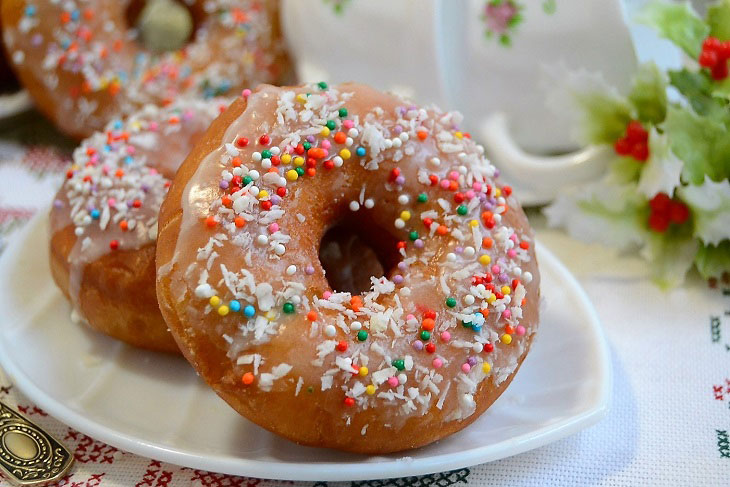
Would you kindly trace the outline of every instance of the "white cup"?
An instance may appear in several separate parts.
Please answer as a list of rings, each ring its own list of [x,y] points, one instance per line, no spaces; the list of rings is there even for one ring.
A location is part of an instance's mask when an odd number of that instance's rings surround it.
[[[602,72],[607,82],[621,89],[626,88],[636,67],[636,59],[620,0],[555,0],[552,14],[545,11],[546,0],[517,0],[523,21],[505,33],[511,38],[508,46],[500,43],[499,14],[492,9],[487,16],[487,0],[348,0],[338,14],[331,0],[283,0],[282,19],[285,34],[301,81],[356,81],[408,96],[421,103],[432,103],[464,113],[467,129],[486,146],[491,158],[508,181],[520,187],[523,203],[538,203],[550,200],[562,187],[593,179],[602,173],[610,157],[606,150],[592,147],[577,150],[568,117],[550,110],[545,104],[544,66],[563,65],[567,68]]]

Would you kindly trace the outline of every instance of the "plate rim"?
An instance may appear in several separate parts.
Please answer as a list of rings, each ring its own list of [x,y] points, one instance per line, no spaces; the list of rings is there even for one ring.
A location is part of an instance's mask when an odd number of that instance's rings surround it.
[[[374,463],[367,460],[380,456],[363,456],[358,465],[378,465],[376,469],[353,469],[353,462],[290,462],[278,464],[272,469],[272,462],[229,456],[197,455],[190,452],[147,441],[113,429],[97,421],[85,418],[81,413],[67,407],[45,392],[8,359],[7,345],[4,334],[0,332],[0,365],[13,383],[25,396],[61,422],[87,435],[121,450],[180,466],[226,474],[277,480],[322,481],[358,481],[424,475],[464,468],[513,456],[545,445],[572,435],[600,421],[608,412],[613,376],[608,346],[600,319],[585,291],[575,277],[547,247],[536,241],[535,247],[538,260],[554,268],[564,277],[566,286],[572,290],[586,315],[590,317],[588,323],[598,348],[596,360],[601,386],[593,405],[580,413],[530,432],[499,442],[461,452],[448,453],[417,459],[410,457],[407,451],[391,461]],[[40,211],[14,236],[0,258],[0,274],[9,264],[9,258],[46,216],[47,212]]]

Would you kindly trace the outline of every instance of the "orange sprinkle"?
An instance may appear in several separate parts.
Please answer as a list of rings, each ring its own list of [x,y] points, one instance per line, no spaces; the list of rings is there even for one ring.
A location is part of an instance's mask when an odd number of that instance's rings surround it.
[[[316,321],[318,316],[316,312],[314,311],[309,311],[307,314],[307,319],[310,321]]]
[[[118,94],[121,88],[119,83],[115,81],[110,84],[108,89],[111,95],[114,96]]]
[[[324,149],[320,148],[310,148],[308,152],[308,156],[316,159],[320,159],[324,158],[326,153]]]
[[[168,123],[173,125],[179,123],[179,117],[175,116],[171,116]]]
[[[222,201],[222,203],[225,207],[230,208],[232,205],[232,200],[231,198],[227,196],[223,196]]]
[[[316,175],[316,169],[314,168],[308,168],[306,172],[308,176],[312,177]]]
[[[235,157],[231,160],[233,167],[240,167],[242,163],[242,161],[240,157]]]
[[[245,385],[251,385],[254,381],[254,375],[250,372],[246,372],[242,377],[242,383]]]
[[[527,301],[527,298],[523,298],[521,302],[521,304],[522,306],[526,305]]]
[[[238,228],[241,228],[245,226],[246,222],[243,218],[239,216],[234,219],[235,226]]]
[[[427,318],[423,320],[422,324],[422,328],[427,331],[431,331],[434,329],[435,323],[433,319]]]
[[[124,171],[121,169],[117,169],[116,173],[115,171],[115,176],[118,178],[122,178],[124,175]]]
[[[122,220],[119,225],[122,231],[127,231],[128,229],[128,223],[126,220]]]
[[[337,132],[334,137],[335,142],[339,144],[344,144],[346,141],[346,134],[343,132]]]
[[[70,12],[62,12],[60,18],[62,23],[67,23],[71,20],[71,16]]]
[[[426,131],[418,131],[417,134],[418,138],[422,141],[426,139],[428,135]]]
[[[449,184],[449,189],[450,191],[454,191],[458,190],[458,183],[459,182],[451,180]]]
[[[218,222],[217,221],[215,217],[211,215],[206,218],[205,223],[207,227],[212,228],[216,226]]]
[[[448,227],[447,227],[444,225],[440,225],[437,229],[436,233],[441,236],[448,234]]]
[[[482,241],[482,246],[485,248],[491,248],[493,245],[493,240],[489,237],[484,237]]]

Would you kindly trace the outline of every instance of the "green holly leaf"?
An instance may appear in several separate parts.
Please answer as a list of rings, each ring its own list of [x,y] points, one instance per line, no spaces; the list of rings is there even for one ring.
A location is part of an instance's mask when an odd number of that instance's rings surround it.
[[[730,240],[725,240],[716,246],[710,245],[700,246],[695,258],[695,264],[699,272],[703,278],[708,279],[713,277],[717,278],[721,276],[725,273],[730,273]]]
[[[575,93],[576,102],[585,114],[583,130],[585,139],[594,144],[612,144],[624,135],[627,125],[632,119],[632,112],[631,107],[627,101],[615,92],[610,91]]]
[[[667,85],[667,81],[665,76],[653,62],[641,65],[638,72],[633,79],[632,89],[629,95],[629,99],[636,111],[639,121],[650,123],[657,124],[664,120],[666,114],[667,104],[667,96],[666,91]]]
[[[679,191],[680,196],[687,204],[691,208],[694,222],[694,234],[706,244],[717,245],[724,240],[730,239],[730,183],[727,179],[717,183],[708,178],[702,184],[682,187]]]
[[[691,109],[675,106],[671,106],[668,110],[664,128],[670,143],[670,148],[684,163],[684,168],[682,174],[684,180],[692,184],[699,185],[703,183],[706,175],[714,181],[720,181],[730,176],[730,137],[725,125],[709,118],[699,116]]]
[[[671,41],[680,47],[693,59],[697,59],[701,51],[702,42],[709,35],[710,29],[707,25],[694,11],[687,1],[680,3],[669,3],[665,1],[653,0],[644,7],[637,18],[638,21],[654,28],[663,37]]]
[[[637,190],[650,199],[658,193],[663,192],[669,195],[673,195],[675,190],[681,183],[680,178],[683,167],[683,163],[671,150],[669,141],[666,134],[661,134],[652,126],[650,133],[649,141],[650,155],[648,161],[643,165],[637,164],[642,167]]]
[[[713,95],[718,89],[718,85],[712,81],[704,71],[697,72],[684,69],[677,71],[669,71],[669,77],[671,85],[675,87],[689,102],[696,113],[717,120],[725,120],[728,115],[726,105],[718,98],[714,98]]]
[[[670,230],[664,233],[651,232],[646,246],[642,248],[641,254],[650,262],[652,278],[661,288],[668,289],[675,287],[683,282],[687,273],[692,266],[699,246],[697,240],[692,237],[691,233]]]
[[[706,17],[706,21],[710,28],[710,35],[721,40],[730,40],[730,0],[720,0],[708,7]]]

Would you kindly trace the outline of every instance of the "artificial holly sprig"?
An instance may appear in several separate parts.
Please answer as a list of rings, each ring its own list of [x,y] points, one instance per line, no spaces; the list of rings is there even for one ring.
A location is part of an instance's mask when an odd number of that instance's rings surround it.
[[[704,20],[686,3],[651,2],[643,11],[641,19],[683,50],[689,58],[686,68],[663,73],[653,63],[641,66],[627,95],[621,95],[613,88],[595,83],[573,84],[572,101],[580,111],[583,140],[588,143],[612,146],[616,157],[607,175],[600,181],[561,195],[545,210],[551,224],[564,226],[575,236],[635,249],[651,262],[654,279],[664,287],[675,286],[683,281],[688,270],[694,266],[711,284],[720,279],[730,280],[730,80],[728,69],[730,58],[730,0],[722,0],[711,5]],[[670,87],[678,94],[670,101],[668,97]]]

